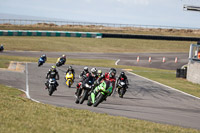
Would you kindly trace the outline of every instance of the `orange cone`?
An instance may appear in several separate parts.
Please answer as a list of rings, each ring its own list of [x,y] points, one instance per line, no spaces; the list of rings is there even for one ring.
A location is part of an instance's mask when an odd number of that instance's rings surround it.
[[[139,62],[139,56],[137,56],[137,62]]]
[[[178,58],[176,56],[175,61],[176,64],[178,62]]]
[[[166,58],[164,56],[162,62],[165,63],[166,62]]]
[[[149,63],[150,63],[152,59],[151,58],[150,56],[149,58]]]

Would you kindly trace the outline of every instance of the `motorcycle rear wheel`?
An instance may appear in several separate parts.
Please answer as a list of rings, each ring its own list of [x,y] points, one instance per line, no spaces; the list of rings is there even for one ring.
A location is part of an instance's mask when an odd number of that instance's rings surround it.
[[[82,96],[80,100],[80,104],[82,104],[88,95],[88,90],[84,90],[83,96]]]

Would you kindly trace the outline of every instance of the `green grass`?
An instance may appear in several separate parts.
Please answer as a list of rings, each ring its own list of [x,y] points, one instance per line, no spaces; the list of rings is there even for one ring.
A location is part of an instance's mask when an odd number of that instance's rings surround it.
[[[36,103],[31,101],[26,98],[22,97],[24,93],[16,89],[0,85],[0,129],[2,133],[36,133],[64,133],[69,132],[76,133],[80,132],[85,133],[93,133],[91,132],[100,133],[104,132],[109,133],[134,133],[132,132],[141,133],[156,133],[154,132],[161,133],[159,132],[166,133],[199,133],[199,130],[183,128],[175,126],[154,123],[141,120],[138,120],[104,114],[95,113],[90,111],[84,110],[71,109]]]
[[[195,84],[190,82],[185,79],[180,78],[176,78],[176,71],[174,70],[166,70],[158,69],[148,68],[136,67],[132,67],[133,71],[132,72],[139,75],[150,79],[161,83],[174,88],[198,97],[200,97],[200,86],[199,84]]]
[[[188,53],[190,45],[193,42],[175,41],[151,40],[131,39],[120,39],[104,38],[100,39],[90,38],[76,38],[70,37],[72,38],[66,37],[21,37],[13,36],[9,37],[7,36],[3,36],[1,37],[0,38],[0,42],[4,44],[6,50],[39,51],[44,51],[65,52],[96,52],[117,53],[137,52],[141,52],[143,53],[147,52],[149,53],[153,52],[153,53],[157,52],[161,53],[162,52],[186,52]]]

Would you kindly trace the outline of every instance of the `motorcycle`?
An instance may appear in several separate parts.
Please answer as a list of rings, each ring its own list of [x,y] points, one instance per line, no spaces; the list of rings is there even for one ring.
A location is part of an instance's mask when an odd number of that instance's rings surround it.
[[[48,87],[49,95],[51,96],[56,89],[57,85],[56,84],[56,79],[52,78],[50,78],[48,82]]]
[[[126,83],[124,81],[120,81],[118,84],[117,89],[118,89],[118,93],[120,98],[123,98],[124,93],[125,95],[126,89]]]
[[[72,72],[68,72],[65,77],[66,85],[70,88],[73,83],[73,80],[74,76]]]
[[[56,64],[57,67],[59,67],[65,64],[65,61],[62,59],[58,58]]]
[[[42,63],[45,63],[45,60],[44,59],[40,57],[38,61],[38,67],[39,67],[44,64]]]
[[[0,48],[0,52],[3,52],[4,48],[2,45]]]
[[[89,106],[94,105],[92,106],[96,107],[102,102],[105,100],[106,100],[107,96],[109,96],[112,92],[112,86],[108,85],[111,83],[106,83],[106,81],[103,81],[100,85],[95,88],[95,89],[91,94],[88,99],[88,101],[87,105]]]
[[[92,89],[93,85],[92,81],[89,80],[87,83],[82,84],[78,91],[77,96],[75,103],[77,103],[78,105],[78,103],[82,104],[84,101],[88,99],[88,95]]]

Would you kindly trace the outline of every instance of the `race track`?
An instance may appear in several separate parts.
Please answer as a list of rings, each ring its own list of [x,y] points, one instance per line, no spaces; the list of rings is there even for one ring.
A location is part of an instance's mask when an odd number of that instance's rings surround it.
[[[91,107],[87,106],[85,101],[82,105],[78,104],[75,104],[75,99],[74,94],[75,90],[75,86],[79,80],[78,75],[82,71],[84,66],[74,66],[76,73],[76,78],[72,88],[68,88],[65,84],[64,79],[64,73],[67,67],[66,65],[59,68],[58,69],[60,75],[59,86],[57,91],[51,96],[49,96],[47,90],[44,89],[45,76],[48,70],[52,64],[45,64],[38,68],[36,63],[28,63],[27,67],[28,75],[24,73],[18,72],[13,72],[2,70],[0,70],[0,83],[26,90],[26,78],[28,78],[29,93],[32,98],[40,102],[57,106],[72,108],[80,109],[84,109],[96,112],[102,113],[106,113],[111,115],[122,116],[126,117],[146,120],[161,123],[163,123],[185,127],[200,129],[199,122],[200,124],[200,100],[198,99],[168,88],[134,75],[127,73],[130,84],[129,88],[123,99],[119,98],[116,93],[112,96],[107,98],[107,100],[102,103],[97,107]],[[109,68],[97,68],[102,69],[104,73],[109,70]],[[117,69],[117,74],[119,74],[121,70]]]
[[[21,51],[6,51],[0,54],[3,54],[1,55],[18,56],[35,57],[39,58],[42,54],[46,54],[48,56],[46,57],[57,58],[63,54],[64,54],[68,57],[66,58],[85,59],[101,59],[116,60],[120,59],[120,62],[117,64],[120,65],[139,66],[153,68],[165,69],[172,70],[177,70],[175,69],[180,68],[184,65],[188,63],[188,53],[79,53],[59,52],[39,52]],[[139,62],[137,62],[137,58],[139,55]],[[163,57],[165,57],[165,61],[163,64]],[[177,56],[177,63],[175,63],[175,59]],[[151,57],[151,62],[149,62],[149,57]]]

